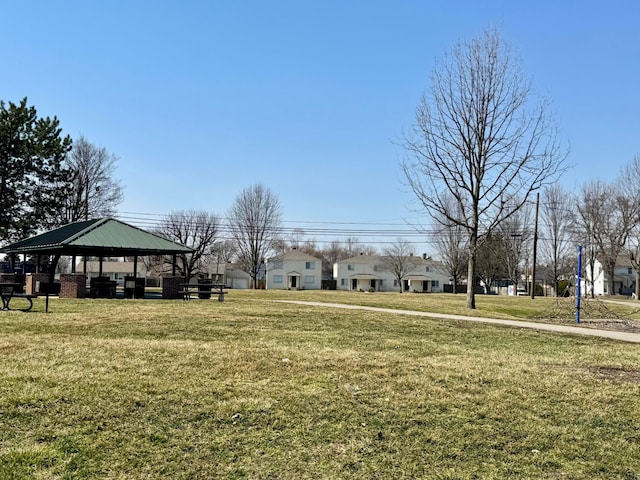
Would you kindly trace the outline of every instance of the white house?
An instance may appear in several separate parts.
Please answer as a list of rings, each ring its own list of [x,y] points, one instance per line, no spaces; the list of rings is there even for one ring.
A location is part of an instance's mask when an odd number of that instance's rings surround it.
[[[134,263],[130,261],[116,261],[106,260],[102,262],[102,276],[107,277],[111,280],[115,281],[119,284],[124,284],[124,277],[133,275],[134,267]],[[100,261],[86,261],[86,270],[87,280],[100,276]],[[143,262],[137,262],[137,277],[145,277],[147,272]],[[84,259],[79,259],[76,263],[76,271],[80,272],[84,272]]]
[[[337,283],[337,290],[374,291],[399,291],[401,287],[394,275],[386,266],[382,257],[375,255],[361,255],[340,261],[334,264],[334,278]],[[432,260],[416,257],[412,259],[416,266],[402,278],[402,290],[414,292],[442,292],[444,284],[449,281],[449,277],[441,263]]]
[[[227,288],[242,289],[248,289],[251,284],[251,279],[250,274],[245,271],[236,263],[225,263],[216,263],[209,265],[204,269],[199,272],[213,279],[215,283],[224,284]]]
[[[322,260],[294,249],[282,254],[268,259],[266,263],[266,289],[283,289],[300,290],[321,289],[322,285]]]
[[[617,261],[614,271],[614,281],[613,283],[614,289],[613,293],[608,291],[609,285],[609,278],[604,266],[598,258],[594,263],[594,274],[593,289],[594,295],[630,295],[635,291],[636,271],[632,264],[628,255],[621,255]],[[582,282],[582,293],[590,296],[592,287],[591,276],[591,269],[587,262],[583,260],[583,267],[585,270],[585,281]]]

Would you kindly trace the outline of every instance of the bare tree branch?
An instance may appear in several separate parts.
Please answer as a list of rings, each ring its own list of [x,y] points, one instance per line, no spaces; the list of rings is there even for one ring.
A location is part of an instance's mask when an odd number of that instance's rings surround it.
[[[474,281],[478,241],[525,205],[532,193],[557,179],[564,170],[567,152],[562,149],[547,99],[535,99],[530,82],[521,71],[519,62],[501,39],[498,31],[490,29],[468,42],[460,42],[439,64],[432,74],[430,87],[423,97],[417,111],[413,130],[405,138],[407,157],[402,165],[407,183],[421,206],[434,221],[445,226],[457,225],[465,229],[468,237],[468,281],[467,308],[475,308]],[[457,208],[451,209],[449,200],[442,200],[452,195]]]

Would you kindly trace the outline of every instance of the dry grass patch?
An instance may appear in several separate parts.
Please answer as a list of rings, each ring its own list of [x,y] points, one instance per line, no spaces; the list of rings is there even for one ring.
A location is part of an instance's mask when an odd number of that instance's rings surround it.
[[[209,301],[55,301],[51,314],[0,315],[0,478],[594,478],[634,478],[640,471],[640,384],[634,380],[640,358],[637,346],[590,338],[576,338],[501,327],[361,311],[343,311],[270,302],[277,295],[234,291],[224,303]],[[603,373],[627,372],[619,379]]]

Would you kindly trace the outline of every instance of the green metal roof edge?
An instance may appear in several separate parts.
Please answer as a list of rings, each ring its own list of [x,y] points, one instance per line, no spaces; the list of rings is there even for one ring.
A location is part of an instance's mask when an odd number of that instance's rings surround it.
[[[145,235],[151,236],[167,244],[166,245],[149,248],[143,248],[140,250],[176,250],[171,253],[189,253],[195,250],[191,248],[177,243],[171,240],[133,225],[131,225],[111,217],[102,217],[104,218],[74,222],[26,239],[18,241],[0,248],[0,253],[16,253],[43,250],[53,251],[54,250],[64,250],[65,248],[74,247],[74,242],[76,242],[94,230],[103,226],[112,221],[126,228],[135,230]],[[75,225],[82,224],[86,222],[86,226],[77,231],[72,232],[70,236],[58,240],[58,235],[66,229],[70,229]],[[112,248],[130,251],[137,248],[133,247],[103,246],[107,248]],[[38,243],[38,238],[44,238],[48,243]],[[89,248],[99,248],[99,246],[89,246]],[[84,247],[80,244],[75,246],[79,248]],[[58,241],[51,241],[46,237],[50,236],[52,240]]]

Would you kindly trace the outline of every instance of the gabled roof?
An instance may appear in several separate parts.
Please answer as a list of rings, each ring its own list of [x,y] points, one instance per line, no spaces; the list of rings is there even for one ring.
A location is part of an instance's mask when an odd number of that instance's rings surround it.
[[[282,261],[286,260],[293,261],[291,260],[317,261],[321,261],[321,259],[311,255],[295,249],[292,249],[282,254],[269,258],[268,261],[270,263],[277,261]]]
[[[24,253],[99,256],[120,256],[189,253],[192,249],[112,218],[102,218],[72,223],[33,237],[0,248],[0,252],[7,253]]]

